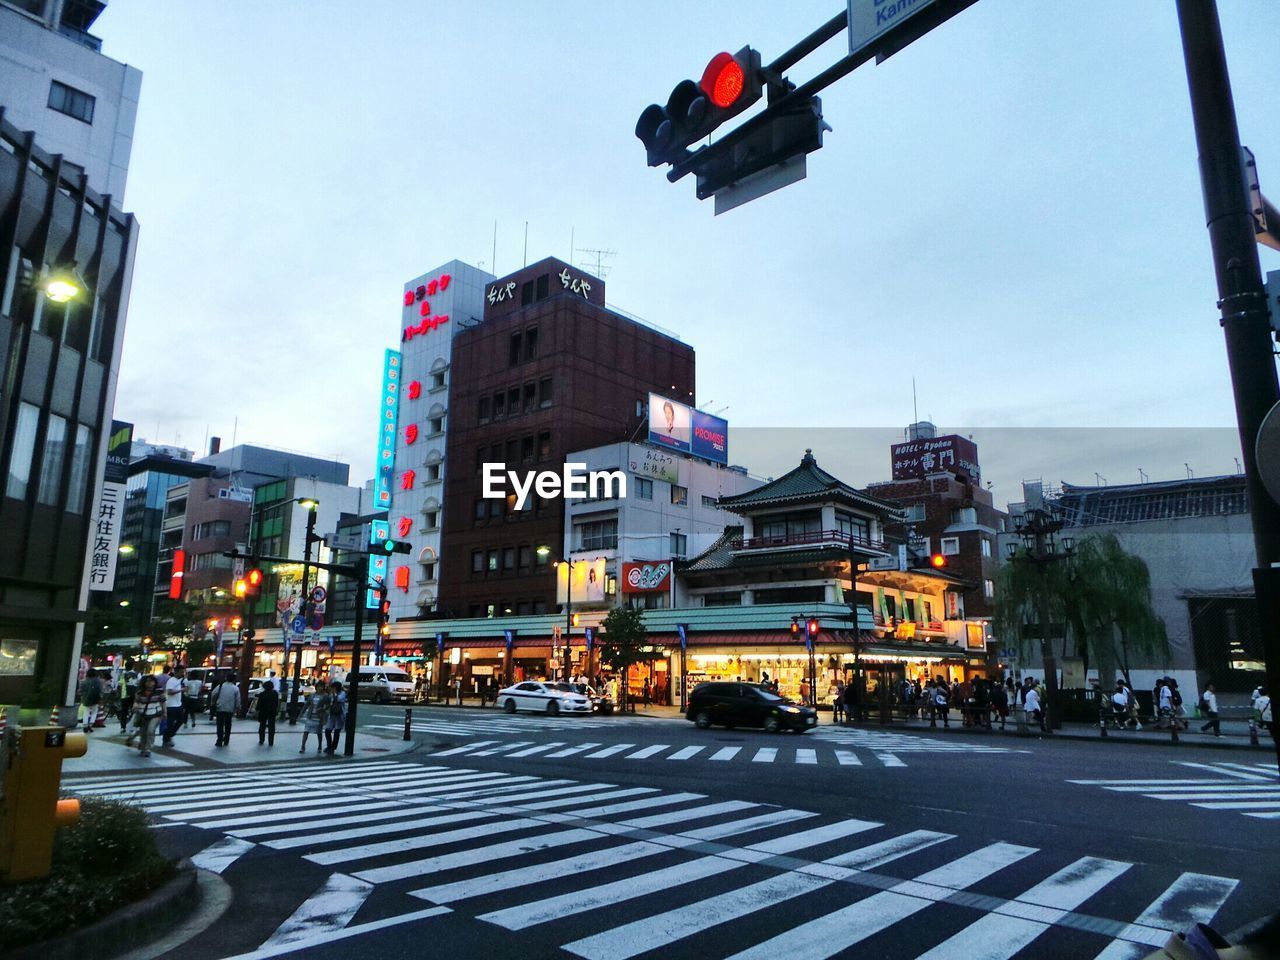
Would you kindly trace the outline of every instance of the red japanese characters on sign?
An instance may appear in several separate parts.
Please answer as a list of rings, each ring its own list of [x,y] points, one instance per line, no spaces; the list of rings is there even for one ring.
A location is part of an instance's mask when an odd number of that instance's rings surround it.
[[[643,563],[623,563],[622,587],[623,593],[634,593],[655,592],[669,589],[669,579],[671,571],[671,563],[666,561]]]
[[[400,516],[397,522],[397,536],[402,539],[408,536],[412,530],[412,518],[405,516]]]
[[[422,389],[421,381],[413,380],[407,386],[407,392],[408,398],[412,400],[420,398]]]
[[[420,323],[407,326],[402,333],[402,343],[412,340],[415,336],[419,336],[435,330],[442,325],[449,322],[448,314],[436,316],[426,317]]]
[[[413,490],[416,478],[416,474],[414,470],[406,470],[401,475],[400,481],[402,490]]]
[[[422,318],[420,322],[406,326],[402,333],[402,342],[406,342],[416,337],[435,330],[449,321],[448,315],[432,315],[431,306],[428,298],[448,289],[452,279],[450,274],[443,274],[438,277],[405,292],[403,296],[403,304],[406,309],[418,304],[418,315]]]
[[[396,587],[404,592],[408,592],[410,584],[410,568],[407,566],[400,566],[396,568],[394,575],[394,582]]]
[[[410,424],[405,428],[404,435],[406,444],[411,444],[415,443],[419,436],[419,428],[417,424]]]

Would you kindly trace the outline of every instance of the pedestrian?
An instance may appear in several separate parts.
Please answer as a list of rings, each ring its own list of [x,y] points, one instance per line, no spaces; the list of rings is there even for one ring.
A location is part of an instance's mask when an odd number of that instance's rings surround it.
[[[303,724],[303,737],[300,752],[305,754],[308,737],[312,734],[316,735],[317,746],[316,753],[320,753],[323,747],[322,731],[327,721],[330,704],[330,696],[326,687],[320,685],[315,688],[311,694],[307,696],[305,706],[302,714]]]
[[[843,721],[845,717],[845,709],[844,696],[846,687],[843,681],[837,680],[835,686],[835,690],[833,700],[833,714],[832,723],[839,723]]]
[[[203,689],[203,684],[201,680],[189,675],[185,678],[183,695],[184,701],[184,722],[192,728],[196,728],[199,712]]]
[[[131,719],[136,688],[134,680],[128,671],[122,671],[117,686],[120,733],[125,734]]]
[[[1208,715],[1208,722],[1202,725],[1201,729],[1202,733],[1212,727],[1215,738],[1221,738],[1219,714],[1214,684],[1209,683],[1201,697],[1202,710]]]
[[[1174,723],[1180,725],[1183,730],[1189,730],[1189,721],[1178,686],[1177,680],[1171,678],[1169,682],[1171,686],[1171,697],[1173,709]]]
[[[1043,732],[1044,729],[1044,716],[1039,691],[1032,678],[1028,678],[1024,698],[1025,709],[1029,719],[1038,725]]]
[[[946,682],[941,676],[935,679],[933,706],[935,717],[940,716],[944,723],[944,727],[949,728],[949,716],[951,701],[951,693],[947,686]]]
[[[855,676],[846,684],[843,695],[843,715],[845,724],[851,724],[855,719],[861,721],[862,717],[859,692],[860,677]]]
[[[341,683],[334,681],[331,685],[331,704],[325,727],[326,753],[335,756],[340,736],[345,727],[347,704],[347,696]]]
[[[134,698],[132,712],[135,718],[136,730],[126,738],[126,746],[132,746],[134,739],[138,737],[140,756],[149,757],[156,729],[164,714],[165,704],[165,697],[163,692],[159,690],[156,676],[146,675],[142,679]]]
[[[174,747],[173,738],[182,727],[184,722],[183,710],[184,682],[185,667],[178,663],[166,680],[163,689],[165,695],[166,705],[165,725],[162,743],[162,747]]]
[[[996,682],[992,684],[991,699],[992,711],[1000,723],[1000,730],[1004,730],[1009,713],[1010,705],[1009,691],[1012,686],[1011,678],[1003,684]]]
[[[643,681],[642,690],[642,700],[643,704],[646,709],[651,705],[651,684],[650,680],[647,676]]]
[[[1265,686],[1259,686],[1258,691],[1258,696],[1254,701],[1254,717],[1262,728],[1270,732],[1275,738],[1275,728],[1273,722],[1273,708],[1272,701]]]
[[[1142,731],[1142,726],[1139,715],[1139,705],[1136,694],[1130,683],[1126,680],[1125,685],[1125,691],[1128,698],[1128,718],[1132,723],[1136,731]]]
[[[1152,729],[1163,729],[1166,721],[1173,719],[1173,709],[1172,690],[1165,678],[1161,678],[1157,683],[1153,692],[1153,701],[1156,706],[1156,721]]]
[[[240,689],[229,675],[216,687],[211,692],[210,701],[216,722],[216,737],[215,746],[229,746],[233,716],[238,712],[241,702]]]
[[[1129,710],[1129,697],[1123,681],[1117,681],[1115,692],[1111,695],[1112,721],[1118,729],[1124,729],[1127,722]]]
[[[455,691],[456,703],[459,707],[463,705],[463,693],[462,680],[461,676],[454,676],[453,683]]]
[[[85,733],[91,733],[98,717],[103,699],[103,683],[96,670],[89,670],[80,688],[80,694],[82,706],[84,713],[84,727]]]
[[[262,692],[257,697],[257,713],[259,724],[259,744],[273,746],[279,705],[279,694],[275,691],[273,680],[267,680],[264,684]]]

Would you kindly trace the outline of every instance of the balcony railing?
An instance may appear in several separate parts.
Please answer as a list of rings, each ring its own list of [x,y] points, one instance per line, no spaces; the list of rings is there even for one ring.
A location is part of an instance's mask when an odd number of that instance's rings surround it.
[[[802,533],[744,538],[740,538],[731,545],[734,550],[774,549],[804,546],[817,546],[834,545],[849,549],[880,553],[885,553],[885,543],[856,535],[850,535],[838,530],[822,530]]]

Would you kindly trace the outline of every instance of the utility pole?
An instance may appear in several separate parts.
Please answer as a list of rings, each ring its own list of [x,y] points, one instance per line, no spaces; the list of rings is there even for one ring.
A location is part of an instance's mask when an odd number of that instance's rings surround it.
[[[1280,691],[1280,570],[1280,507],[1266,491],[1258,469],[1256,443],[1262,421],[1280,399],[1269,320],[1257,246],[1257,234],[1246,185],[1241,146],[1218,14],[1216,0],[1176,0],[1198,152],[1207,227],[1209,233],[1228,362],[1231,375],[1255,545],[1257,567],[1253,570],[1255,605],[1266,665],[1267,685],[1273,696]],[[1280,741],[1273,735],[1280,764]]]
[[[307,617],[308,595],[308,584],[312,543],[315,538],[314,531],[318,509],[318,503],[312,499],[309,506],[305,532],[304,555],[302,567],[300,603],[299,614],[305,624]],[[302,652],[302,642],[296,641],[288,707],[288,717],[290,725],[295,725],[300,712],[298,701]],[[287,662],[284,671],[287,675]],[[287,628],[292,630],[292,624]]]

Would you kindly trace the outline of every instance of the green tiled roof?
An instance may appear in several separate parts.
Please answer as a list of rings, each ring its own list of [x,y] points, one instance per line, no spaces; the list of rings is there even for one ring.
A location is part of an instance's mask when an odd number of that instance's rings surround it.
[[[753,490],[734,496],[720,498],[719,506],[738,513],[749,513],[753,508],[814,502],[841,501],[885,514],[887,520],[904,520],[905,516],[901,507],[891,502],[877,498],[852,487],[818,467],[811,450],[806,450],[800,464],[790,472]]]

